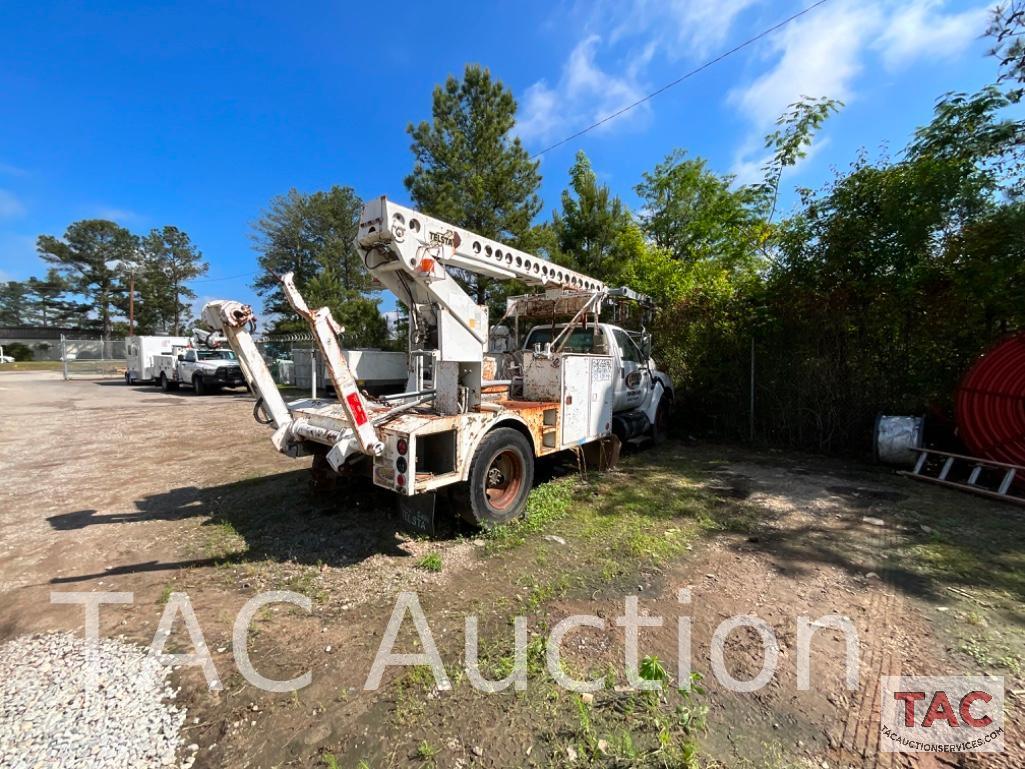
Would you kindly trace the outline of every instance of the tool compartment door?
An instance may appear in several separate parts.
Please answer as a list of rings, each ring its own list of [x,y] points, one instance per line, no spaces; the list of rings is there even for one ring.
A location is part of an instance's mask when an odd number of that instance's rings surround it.
[[[613,398],[612,361],[610,356],[564,355],[562,359],[562,403],[563,445],[573,445],[588,442],[608,434],[610,430]]]
[[[607,436],[611,433],[611,424],[614,400],[614,367],[612,358],[593,356],[590,360],[590,388],[588,438],[595,439]]]

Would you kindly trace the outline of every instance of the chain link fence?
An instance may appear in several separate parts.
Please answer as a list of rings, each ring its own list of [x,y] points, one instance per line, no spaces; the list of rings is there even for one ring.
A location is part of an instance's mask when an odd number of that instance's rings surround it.
[[[94,339],[71,339],[62,336],[59,343],[60,355],[59,359],[62,363],[63,376],[65,380],[80,378],[110,378],[123,377],[126,369],[126,358],[125,341],[121,339],[112,340]]]

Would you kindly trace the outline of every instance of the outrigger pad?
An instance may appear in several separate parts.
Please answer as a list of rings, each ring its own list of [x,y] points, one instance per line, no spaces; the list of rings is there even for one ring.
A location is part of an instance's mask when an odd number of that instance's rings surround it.
[[[428,492],[412,496],[398,495],[398,509],[403,528],[412,533],[433,536],[436,532],[436,492]]]

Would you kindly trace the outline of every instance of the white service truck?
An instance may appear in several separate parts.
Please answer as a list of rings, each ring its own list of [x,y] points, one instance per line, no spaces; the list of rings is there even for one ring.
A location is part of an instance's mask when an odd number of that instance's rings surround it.
[[[155,383],[159,377],[159,371],[155,368],[154,358],[158,355],[171,355],[176,348],[183,348],[188,346],[190,342],[189,337],[175,336],[128,336],[126,340],[126,362],[125,383],[129,385],[141,383]]]
[[[665,430],[674,392],[666,374],[658,370],[650,354],[651,338],[646,329],[654,310],[649,299],[626,288],[613,289],[584,275],[381,198],[365,203],[355,244],[369,271],[409,309],[407,382],[403,392],[372,397],[361,391],[339,345],[340,329],[327,308],[310,311],[288,275],[281,277],[286,298],[310,327],[339,399],[301,399],[285,404],[250,335],[255,322],[251,307],[221,299],[204,306],[203,321],[225,335],[257,397],[256,418],[274,427],[273,442],[278,450],[293,457],[312,455],[314,472],[322,477],[366,472],[376,485],[396,492],[403,521],[412,528],[432,531],[437,493],[453,489],[465,502],[460,511],[469,521],[488,527],[522,515],[533,480],[535,458],[570,450],[599,468],[615,463],[622,441],[661,436]],[[526,284],[544,292],[509,298],[503,319],[492,327],[486,306],[476,304],[452,275],[453,269]],[[641,327],[632,330],[604,321],[603,314],[617,320],[631,314]]]
[[[186,345],[173,346],[170,352],[153,356],[153,368],[156,381],[164,392],[176,390],[183,385],[191,388],[198,396],[214,393],[225,387],[242,387],[248,384],[236,355],[232,350],[219,347],[219,341],[216,335],[199,329],[194,329],[192,339],[186,339]]]

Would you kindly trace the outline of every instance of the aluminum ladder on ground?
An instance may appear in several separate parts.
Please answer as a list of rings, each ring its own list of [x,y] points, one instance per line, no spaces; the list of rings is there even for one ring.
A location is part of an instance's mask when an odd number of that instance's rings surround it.
[[[1025,506],[1025,498],[1013,494],[1016,478],[1025,481],[1025,467],[982,458],[924,448],[914,449],[919,455],[912,471],[900,471],[901,475]],[[984,484],[984,480],[990,480],[989,485]]]

